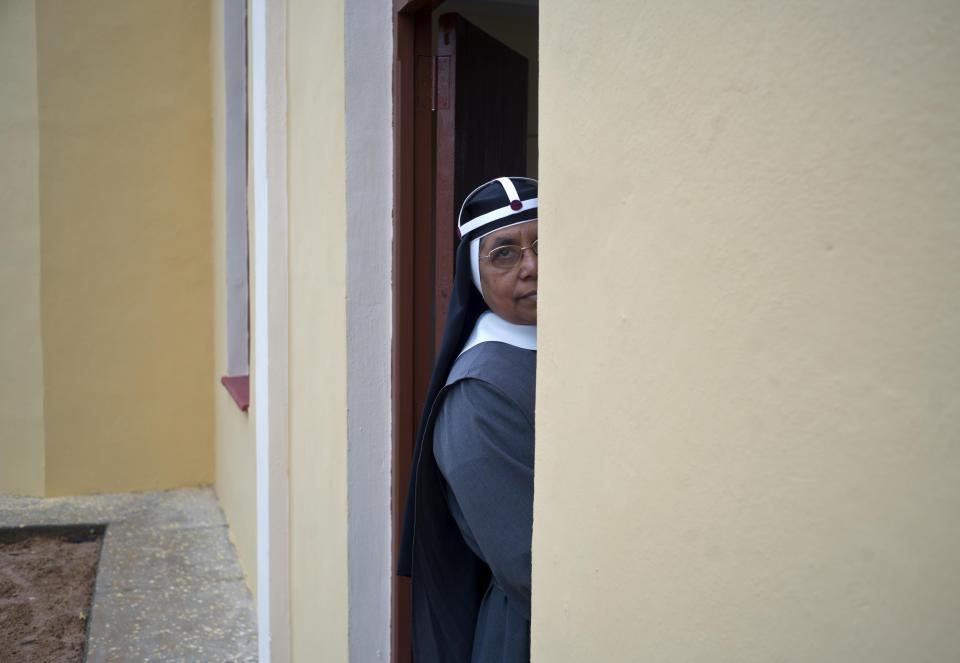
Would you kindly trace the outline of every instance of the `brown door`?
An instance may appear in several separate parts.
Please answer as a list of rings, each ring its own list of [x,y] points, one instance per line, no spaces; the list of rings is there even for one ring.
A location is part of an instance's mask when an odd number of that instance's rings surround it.
[[[399,534],[417,427],[436,351],[440,343],[452,290],[456,241],[456,213],[465,196],[478,185],[500,175],[521,176],[526,174],[527,108],[527,60],[458,15],[449,13],[440,17],[437,44],[432,44],[431,11],[440,3],[436,0],[398,0],[397,29],[398,55],[395,86],[397,141],[394,314],[394,527]],[[394,662],[410,662],[410,595],[407,580],[397,578],[394,587]]]
[[[525,176],[527,160],[527,120],[528,64],[525,58],[455,13],[440,15],[435,69],[436,109],[436,295],[434,347],[438,350],[452,290],[457,216],[464,198],[480,184],[499,176]]]

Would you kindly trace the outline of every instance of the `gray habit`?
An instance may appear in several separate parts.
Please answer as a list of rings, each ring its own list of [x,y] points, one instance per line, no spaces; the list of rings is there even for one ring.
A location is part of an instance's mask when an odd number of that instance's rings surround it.
[[[485,342],[463,353],[452,367],[433,428],[433,449],[436,462],[445,480],[445,494],[448,507],[467,545],[491,570],[491,580],[480,606],[473,643],[471,663],[506,663],[530,661],[530,609],[534,439],[534,413],[536,352],[496,342]]]

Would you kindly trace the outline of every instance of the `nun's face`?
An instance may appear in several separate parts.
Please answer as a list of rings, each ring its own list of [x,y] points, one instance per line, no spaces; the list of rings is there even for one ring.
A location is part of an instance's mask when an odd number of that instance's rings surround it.
[[[493,232],[481,240],[479,253],[481,258],[479,262],[480,276],[484,298],[491,310],[505,320],[514,324],[533,325],[537,324],[537,291],[538,257],[531,248],[538,237],[538,222],[534,220]],[[496,266],[496,261],[482,258],[506,246],[524,247],[520,260],[511,269]]]

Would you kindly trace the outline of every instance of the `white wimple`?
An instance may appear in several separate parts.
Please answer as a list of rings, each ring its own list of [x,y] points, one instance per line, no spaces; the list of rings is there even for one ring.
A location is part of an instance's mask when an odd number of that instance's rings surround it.
[[[483,342],[500,342],[523,349],[537,351],[537,325],[519,325],[510,323],[489,310],[480,315],[460,354]]]

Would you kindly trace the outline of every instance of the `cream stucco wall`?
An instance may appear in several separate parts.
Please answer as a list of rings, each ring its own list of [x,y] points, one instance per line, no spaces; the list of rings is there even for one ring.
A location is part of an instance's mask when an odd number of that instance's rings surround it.
[[[213,240],[212,264],[214,351],[213,373],[209,383],[213,392],[215,461],[215,485],[218,498],[229,524],[230,536],[235,545],[249,588],[255,592],[257,584],[256,545],[255,408],[252,404],[248,413],[242,412],[220,382],[221,377],[228,374],[227,344],[226,191],[226,116],[224,38],[224,0],[216,0],[211,3],[211,74],[213,123],[212,142],[212,184]]]
[[[39,0],[37,6],[40,155],[40,192],[47,494],[153,489],[207,483],[213,480],[212,324],[210,10],[208,3],[187,1],[152,3],[95,0],[79,3]]]
[[[0,3],[0,311],[0,476],[0,493],[40,496],[44,490],[43,367],[40,304],[39,121],[38,114],[35,10],[33,0],[7,0]]]
[[[346,251],[344,87],[344,6],[342,1],[289,0],[287,4],[287,78],[289,253],[289,375],[291,632],[293,661],[348,661],[347,602],[346,305]]]
[[[960,268],[960,7],[954,1],[806,3],[610,2],[600,12],[590,3],[556,0],[541,4],[540,174],[545,246],[540,311],[532,638],[534,661],[920,662],[960,661],[960,529]]]

